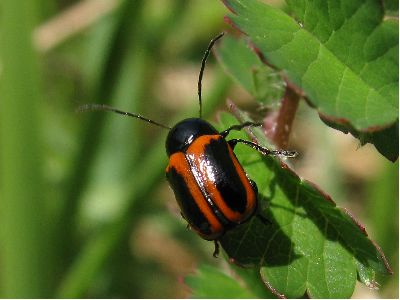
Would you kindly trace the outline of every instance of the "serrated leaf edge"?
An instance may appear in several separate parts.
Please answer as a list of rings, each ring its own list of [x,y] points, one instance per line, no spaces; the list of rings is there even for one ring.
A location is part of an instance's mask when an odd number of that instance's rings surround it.
[[[302,178],[287,164],[278,158],[281,168],[282,168],[288,171],[302,184],[308,185],[323,196],[323,198],[334,205],[336,209],[343,212],[359,229],[373,245],[378,252],[383,263],[389,275],[393,273],[383,252],[379,246],[371,239],[370,239],[364,226],[356,220],[356,219],[347,209],[337,206],[336,202],[316,184],[308,180]],[[228,99],[227,104],[229,109],[236,118],[241,122],[248,121],[248,119],[244,120],[242,113],[237,107],[233,101],[229,100]],[[255,128],[250,127],[243,130],[256,142],[259,143],[257,136],[254,132]],[[269,282],[267,281],[265,286],[273,288],[271,291],[278,296],[284,294],[281,294],[271,286]],[[260,267],[260,274],[263,279],[262,273]],[[367,285],[367,282],[363,282],[363,283]],[[306,291],[308,294],[308,287]],[[358,272],[358,268],[356,271]]]

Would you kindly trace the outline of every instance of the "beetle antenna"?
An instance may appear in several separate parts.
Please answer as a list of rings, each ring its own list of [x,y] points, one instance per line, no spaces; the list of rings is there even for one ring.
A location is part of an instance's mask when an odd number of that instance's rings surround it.
[[[77,112],[101,111],[110,111],[119,114],[139,119],[152,124],[169,130],[171,129],[170,127],[157,122],[147,118],[141,115],[123,111],[117,109],[107,105],[101,104],[85,104],[79,107],[78,106]]]
[[[199,107],[199,117],[202,118],[202,100],[201,96],[202,84],[202,79],[205,67],[206,62],[212,48],[216,41],[222,37],[225,33],[223,32],[217,36],[212,39],[209,44],[205,52],[201,63],[201,67],[198,80],[198,87]]]

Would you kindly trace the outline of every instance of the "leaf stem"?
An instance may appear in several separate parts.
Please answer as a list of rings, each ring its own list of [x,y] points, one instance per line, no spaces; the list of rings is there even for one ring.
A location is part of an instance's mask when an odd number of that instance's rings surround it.
[[[292,126],[299,103],[300,98],[299,94],[288,85],[287,85],[276,120],[276,125],[275,130],[272,136],[272,139],[277,147],[281,149],[286,149],[288,145],[289,138]]]

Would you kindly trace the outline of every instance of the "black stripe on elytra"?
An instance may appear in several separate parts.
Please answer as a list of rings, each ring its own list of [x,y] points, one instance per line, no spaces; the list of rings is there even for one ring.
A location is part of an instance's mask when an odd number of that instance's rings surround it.
[[[225,139],[221,138],[213,139],[205,146],[204,155],[205,155],[204,159],[208,160],[209,165],[212,166],[212,169],[215,174],[215,182],[216,186],[228,207],[232,210],[241,213],[245,212],[247,204],[247,192],[238,174],[229,152],[228,145]]]
[[[210,235],[212,233],[210,224],[198,206],[185,181],[181,174],[172,166],[166,174],[168,180],[174,192],[177,201],[182,211],[182,213],[190,225],[197,229],[202,233],[206,235]]]
[[[206,200],[208,205],[212,210],[214,214],[218,219],[224,226],[226,229],[230,228],[230,225],[234,225],[233,223],[228,220],[225,216],[218,208],[214,203],[212,198],[210,194],[208,193],[204,184],[203,181],[202,177],[194,163],[192,158],[188,154],[184,154],[187,161],[190,166],[192,173],[202,193]]]

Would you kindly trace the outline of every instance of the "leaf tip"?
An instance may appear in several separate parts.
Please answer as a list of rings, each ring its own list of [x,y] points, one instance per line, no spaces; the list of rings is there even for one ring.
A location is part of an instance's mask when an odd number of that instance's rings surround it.
[[[380,258],[383,263],[388,274],[391,275],[393,274],[393,271],[390,266],[382,250],[378,244],[376,242],[369,238],[368,234],[364,225],[363,225],[355,218],[353,214],[349,212],[346,208],[340,208],[352,221],[368,239],[373,245],[379,254]],[[364,283],[368,286],[366,282]]]
[[[379,290],[380,285],[379,284],[379,283],[374,280],[370,281],[365,281],[364,283],[366,286],[367,287],[370,289],[377,290]]]
[[[262,271],[262,269],[260,269],[260,275],[261,279],[265,286],[269,289],[271,293],[275,295],[280,299],[287,299],[287,297],[283,294],[279,293],[271,284],[264,275]]]
[[[393,275],[394,273],[389,264],[382,250],[378,244],[374,241],[370,239],[370,240],[374,246],[377,250],[379,254],[381,257],[382,261],[384,264],[385,268],[389,275]]]

